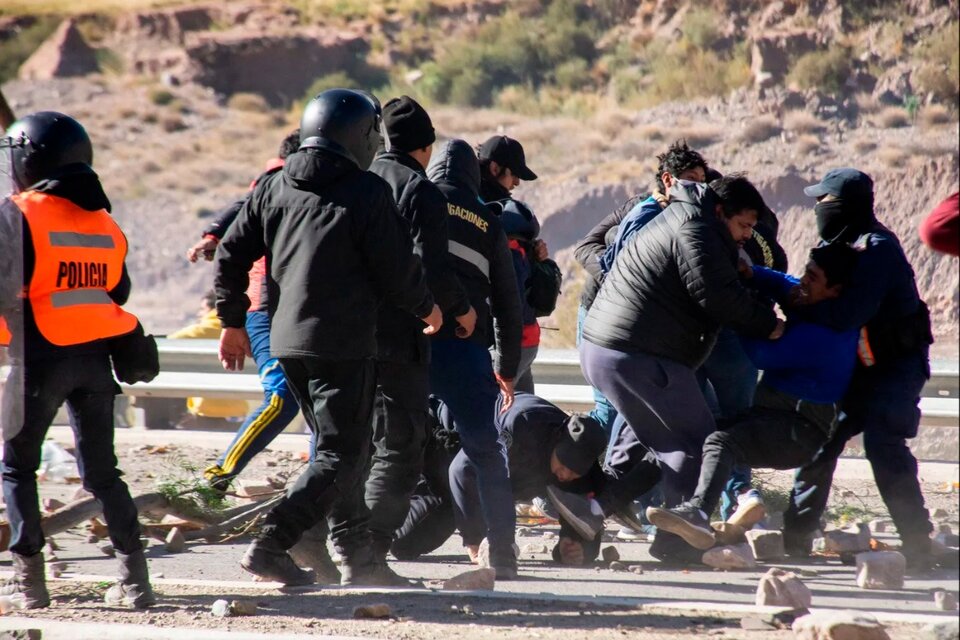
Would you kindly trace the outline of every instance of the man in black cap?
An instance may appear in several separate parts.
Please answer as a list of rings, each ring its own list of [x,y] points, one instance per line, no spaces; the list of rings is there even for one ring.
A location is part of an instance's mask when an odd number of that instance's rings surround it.
[[[784,537],[788,553],[806,556],[827,501],[836,462],[849,438],[863,432],[864,448],[881,495],[897,527],[910,568],[922,570],[931,564],[930,537],[932,528],[917,476],[917,463],[905,440],[916,436],[919,422],[919,394],[929,376],[929,346],[932,342],[928,309],[918,294],[914,273],[895,234],[875,219],[873,181],[868,175],[851,167],[830,170],[820,183],[806,188],[804,193],[818,200],[814,208],[819,235],[824,243],[847,243],[861,252],[849,284],[838,298],[795,310],[796,315],[841,331],[863,328],[858,352],[859,362],[841,407],[843,411],[838,428],[813,461],[798,471],[785,519]]]
[[[606,445],[606,436],[600,424],[588,415],[568,415],[553,404],[532,394],[517,391],[512,405],[504,413],[502,399],[498,402],[497,427],[507,452],[513,501],[526,501],[544,494],[548,486],[555,484],[572,491],[587,492],[600,490],[604,479],[598,460]],[[424,482],[430,495],[417,500],[419,509],[411,511],[394,544],[393,553],[404,560],[412,560],[437,548],[454,532],[457,522],[466,547],[474,560],[487,529],[481,510],[476,467],[462,450],[452,458],[442,451],[448,440],[446,436],[454,430],[454,417],[442,400],[434,399],[431,414],[436,442],[430,445],[441,454],[430,456],[437,468],[424,469]],[[600,538],[584,539],[565,521],[561,519],[561,532],[553,557],[560,563],[579,565],[593,560],[599,552]]]
[[[388,301],[380,307],[377,325],[377,391],[373,414],[373,446],[372,466],[366,485],[366,503],[371,512],[369,526],[376,560],[384,567],[394,532],[402,525],[407,514],[410,498],[421,472],[428,411],[430,340],[422,331],[422,322],[411,313]],[[454,270],[448,265],[447,199],[426,176],[425,169],[431,157],[435,134],[429,115],[416,101],[406,95],[388,101],[382,109],[385,132],[384,149],[369,168],[389,185],[401,215],[412,236],[415,252],[421,256],[428,286],[442,311],[455,318],[459,325],[457,335],[464,339],[472,334],[476,320],[476,313]]]
[[[537,180],[537,175],[526,165],[523,147],[518,141],[503,135],[497,135],[486,140],[478,149],[481,173],[481,198],[501,219],[508,238],[521,298],[521,308],[523,319],[523,331],[521,345],[521,358],[516,380],[516,390],[534,393],[534,383],[531,370],[539,348],[541,331],[537,311],[528,299],[528,292],[534,285],[534,279],[540,280],[536,286],[546,286],[555,297],[559,292],[559,280],[550,280],[551,264],[546,243],[538,237],[539,223],[529,206],[513,198],[511,193],[519,185],[521,180]],[[525,217],[529,221],[513,231],[507,219],[521,220]],[[523,216],[511,215],[515,212],[523,212]],[[546,279],[543,270],[537,267],[546,266]]]

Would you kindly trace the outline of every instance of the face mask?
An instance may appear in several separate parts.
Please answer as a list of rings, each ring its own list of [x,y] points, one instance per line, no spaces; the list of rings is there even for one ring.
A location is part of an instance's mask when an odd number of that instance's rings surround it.
[[[837,240],[849,227],[851,221],[849,216],[845,213],[842,201],[838,200],[832,200],[830,201],[818,202],[814,207],[818,231],[821,238],[828,243]]]

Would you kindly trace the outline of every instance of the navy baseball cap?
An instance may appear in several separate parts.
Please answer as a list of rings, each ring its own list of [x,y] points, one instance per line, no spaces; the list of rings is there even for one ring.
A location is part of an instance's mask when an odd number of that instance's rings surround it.
[[[828,171],[819,183],[804,188],[804,193],[808,196],[817,198],[828,195],[850,201],[863,200],[872,198],[873,192],[873,182],[870,176],[856,169],[850,168],[839,168]]]
[[[526,165],[523,147],[518,141],[503,135],[491,137],[480,145],[478,152],[479,160],[492,160],[509,169],[518,179],[529,181],[536,180],[538,176]]]

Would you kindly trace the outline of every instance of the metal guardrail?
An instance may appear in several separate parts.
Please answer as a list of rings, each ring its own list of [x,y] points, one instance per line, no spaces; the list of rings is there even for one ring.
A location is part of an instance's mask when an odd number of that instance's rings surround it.
[[[223,370],[217,358],[217,340],[184,340],[158,339],[161,373],[151,384],[122,385],[125,394],[134,396],[180,398],[192,396],[240,399],[261,399],[262,392],[252,360],[247,361],[247,369],[242,373],[228,373]],[[590,410],[594,404],[592,390],[584,379],[580,366],[578,352],[573,349],[541,349],[533,365],[533,375],[536,381],[538,394],[565,409],[573,411]],[[923,390],[921,406],[925,425],[959,427],[960,418],[960,369],[955,362],[937,361],[932,364],[932,376]]]

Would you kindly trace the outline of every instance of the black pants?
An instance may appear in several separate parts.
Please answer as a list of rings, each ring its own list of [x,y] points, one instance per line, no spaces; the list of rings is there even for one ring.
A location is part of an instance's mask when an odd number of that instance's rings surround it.
[[[403,524],[397,531],[390,549],[393,555],[399,560],[412,561],[437,549],[452,536],[456,528],[453,507],[449,499],[445,499],[432,494],[425,488],[412,496],[409,503],[409,511]]]
[[[25,371],[22,426],[4,423],[3,490],[11,531],[10,550],[26,557],[41,552],[44,543],[38,499],[36,474],[41,462],[41,449],[48,429],[61,405],[66,401],[76,444],[78,467],[85,487],[101,504],[112,544],[120,552],[128,554],[142,549],[137,511],[117,464],[113,443],[114,434],[113,413],[114,399],[120,390],[113,378],[109,357],[105,354],[76,356],[56,360],[45,360],[28,364]],[[14,386],[4,392],[4,404],[19,402]],[[16,413],[3,412],[7,419]]]
[[[691,504],[709,515],[714,511],[735,465],[742,465],[751,468],[793,469],[809,463],[827,440],[836,422],[837,412],[836,405],[799,402],[797,398],[761,384],[756,391],[754,406],[730,422],[720,424],[721,429],[708,436],[704,444],[699,482]]]
[[[304,532],[329,514],[332,538],[342,554],[348,555],[369,545],[368,514],[363,498],[362,478],[369,454],[371,437],[370,421],[375,391],[375,368],[372,360],[327,361],[316,359],[283,359],[279,361],[313,435],[315,448],[313,461],[289,489],[285,497],[267,516],[261,535],[275,539],[284,549],[293,546]]]
[[[427,364],[386,362],[380,360],[377,364],[377,380],[376,399],[373,412],[373,454],[369,477],[366,483],[365,500],[370,513],[369,528],[375,550],[385,557],[396,530],[402,526],[410,506],[410,498],[421,475],[428,414],[429,370]]]
[[[914,540],[926,542],[932,527],[919,482],[917,462],[907,444],[907,440],[916,436],[920,418],[919,395],[928,376],[926,352],[897,362],[886,370],[871,372],[858,371],[842,404],[842,413],[837,431],[812,461],[798,470],[791,496],[791,502],[784,517],[785,529],[798,534],[807,534],[818,528],[820,518],[825,510],[837,461],[850,438],[862,432],[866,457],[871,465],[877,487],[903,542],[908,543]]]

